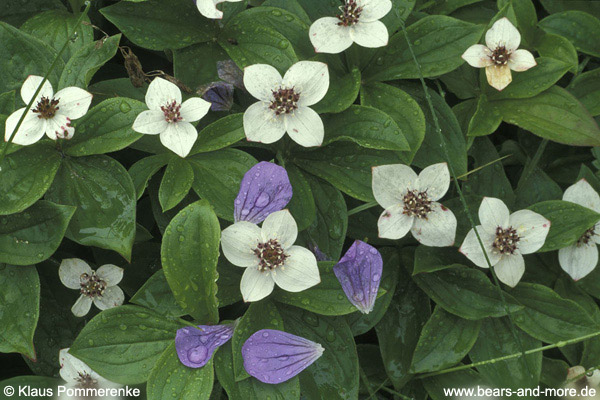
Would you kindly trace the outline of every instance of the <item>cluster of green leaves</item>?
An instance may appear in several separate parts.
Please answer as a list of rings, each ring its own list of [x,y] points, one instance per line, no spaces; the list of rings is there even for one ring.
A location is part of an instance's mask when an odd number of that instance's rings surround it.
[[[462,363],[480,362],[600,332],[600,270],[575,283],[559,267],[555,250],[573,244],[600,219],[598,213],[561,200],[563,189],[583,177],[599,191],[600,154],[583,146],[600,146],[600,82],[600,9],[592,2],[553,0],[455,0],[449,1],[393,0],[393,10],[382,20],[391,34],[388,46],[378,49],[352,48],[340,55],[315,54],[308,37],[309,25],[320,17],[337,15],[339,0],[252,0],[222,4],[226,17],[217,22],[202,18],[191,0],[94,1],[90,16],[71,38],[80,1],[69,1],[71,10],[59,0],[4,1],[0,8],[0,51],[11,56],[0,59],[0,126],[21,104],[17,92],[28,74],[44,75],[66,41],[71,41],[48,78],[55,88],[78,86],[94,93],[94,102],[86,116],[74,122],[75,137],[57,144],[46,139],[26,148],[11,144],[0,166],[0,327],[0,353],[22,353],[34,374],[49,378],[16,378],[46,386],[58,383],[58,349],[65,348],[111,382],[145,386],[148,399],[206,399],[226,395],[231,399],[351,399],[397,393],[416,398],[444,399],[443,388],[478,384],[512,388],[563,384],[568,366],[596,367],[600,346],[600,338],[443,375],[434,373]],[[332,79],[327,96],[314,107],[325,123],[324,146],[307,150],[286,139],[268,147],[245,141],[242,112],[253,99],[238,89],[232,111],[212,113],[198,124],[199,137],[189,156],[183,159],[163,148],[156,136],[143,136],[130,128],[141,110],[147,85],[136,87],[127,78],[117,49],[126,45],[139,55],[145,70],[163,69],[192,90],[219,79],[216,62],[232,59],[239,68],[258,63],[271,64],[282,73],[300,59],[326,61]],[[501,198],[511,209],[530,208],[553,222],[541,253],[526,256],[527,273],[517,288],[497,290],[488,272],[474,267],[453,248],[429,249],[408,238],[394,243],[377,237],[378,209],[348,210],[374,200],[371,188],[372,166],[403,163],[419,168],[442,161],[451,163],[473,212],[484,195]],[[297,294],[276,289],[268,299],[243,305],[239,289],[241,269],[230,265],[219,252],[220,231],[233,220],[233,207],[242,177],[259,160],[275,160],[286,168],[295,193],[288,207],[298,223],[300,245],[317,247],[333,261],[319,262],[322,283]],[[240,348],[251,334],[263,328],[280,329],[322,344],[325,354],[299,376],[279,385],[265,385],[247,374],[242,363]],[[513,82],[500,93],[486,84],[484,72],[467,66],[459,56],[470,46],[481,41],[486,28],[505,16],[522,32],[522,46],[536,53],[537,67],[513,75]],[[97,265],[112,263],[126,268],[122,285],[130,304],[100,312],[88,321],[75,318],[69,311],[78,294],[61,286],[56,269],[62,258],[79,257]],[[385,262],[379,298],[372,313],[363,316],[350,304],[331,270],[346,244],[357,238],[378,246]],[[175,333],[189,321],[208,325],[239,318],[233,337],[203,369],[190,369],[179,363],[174,346]],[[444,201],[459,220],[457,245],[472,226],[453,189]],[[439,140],[428,100],[416,81],[422,74],[428,83],[434,112],[442,127],[443,144]],[[411,43],[420,68],[413,61],[406,39]]]

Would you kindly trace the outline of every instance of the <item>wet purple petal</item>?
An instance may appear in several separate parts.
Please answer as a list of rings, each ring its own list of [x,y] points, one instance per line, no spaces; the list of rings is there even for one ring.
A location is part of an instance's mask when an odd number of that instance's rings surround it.
[[[273,384],[284,382],[292,378],[309,366],[322,355],[324,350],[321,345],[301,337],[277,330],[264,329],[256,332],[245,342],[242,348],[242,354],[244,362],[244,367],[249,374],[264,383]]]
[[[308,245],[309,250],[314,254],[318,262],[319,261],[331,261],[331,259],[328,255],[321,251],[317,244],[313,241],[311,239],[311,241]]]
[[[363,313],[367,314],[372,310],[376,299],[381,279],[383,264],[382,258],[379,252],[372,246],[362,241],[356,240],[340,260],[334,267],[334,272],[340,283],[349,301],[359,309]]]
[[[217,61],[217,72],[220,79],[240,89],[245,89],[243,82],[243,73],[241,69],[236,65],[234,61],[230,60],[223,61]]]
[[[211,111],[226,111],[230,110],[233,104],[233,96],[234,88],[231,84],[224,82],[213,82],[205,89],[202,95],[203,99],[211,103]]]
[[[185,327],[178,330],[175,339],[176,351],[181,362],[188,367],[195,368],[199,368],[205,365],[211,359],[213,354],[216,349],[230,340],[233,334],[233,324],[227,325],[215,325],[211,326],[199,325],[197,329],[190,327]]]
[[[287,174],[284,168],[275,164],[267,162],[260,162],[254,166],[245,174],[240,186],[240,190],[234,204],[235,208],[234,213],[235,222],[244,221],[248,221],[257,224],[261,222],[271,213],[282,210],[288,203],[292,197],[292,187]]]

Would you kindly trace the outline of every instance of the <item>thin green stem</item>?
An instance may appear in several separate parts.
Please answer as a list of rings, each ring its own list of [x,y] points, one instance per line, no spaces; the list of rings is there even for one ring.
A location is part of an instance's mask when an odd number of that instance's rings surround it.
[[[31,108],[35,100],[49,76],[58,64],[58,60],[61,59],[62,54],[70,43],[73,36],[76,32],[89,10],[91,5],[91,1],[86,1],[86,8],[80,15],[73,29],[69,34],[65,43],[60,50],[43,78],[42,82],[40,83],[21,116],[9,139],[4,146],[0,155],[0,164],[1,166],[9,147],[22,124],[28,112]]]
[[[366,203],[356,207],[348,211],[347,215],[350,216],[371,208],[376,206],[379,204],[375,201],[371,201],[371,202]]]
[[[546,147],[548,143],[548,139],[543,139],[540,143],[533,158],[530,163],[527,164],[521,176],[520,181],[524,184],[533,172],[537,166]]]
[[[375,389],[374,393],[370,395],[367,399],[368,400],[369,400],[375,396],[379,391],[383,389],[388,382],[389,380],[390,379],[386,377],[384,381]]]
[[[367,376],[362,367],[361,368],[359,364],[359,371],[360,377],[363,382],[363,383],[367,389],[368,393],[369,393],[370,397],[373,397],[375,394],[372,388]]]
[[[509,319],[511,332],[517,344],[521,350],[523,357],[523,361],[530,375],[533,375],[530,367],[525,356],[525,350],[517,333],[514,322],[503,292],[493,267],[485,250],[485,247],[477,229],[469,208],[455,173],[453,165],[450,161],[450,157],[438,119],[422,71],[421,67],[417,59],[408,36],[404,22],[400,21],[401,27],[407,43],[409,51],[412,57],[419,74],[419,78],[424,91],[426,100],[439,138],[441,147],[444,153],[445,158],[448,162],[448,166],[450,173],[453,178],[456,189],[463,207],[476,236],[478,242],[481,248],[500,296],[502,304]]]

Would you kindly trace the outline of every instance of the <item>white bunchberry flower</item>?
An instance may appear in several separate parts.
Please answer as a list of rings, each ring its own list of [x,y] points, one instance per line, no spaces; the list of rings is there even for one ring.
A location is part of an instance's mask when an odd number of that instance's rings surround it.
[[[566,400],[596,400],[600,399],[600,370],[598,369],[588,370],[581,365],[568,368],[564,388],[571,392],[563,397]]]
[[[86,114],[92,101],[92,94],[78,87],[67,87],[54,94],[53,88],[50,82],[46,81],[32,104],[32,108],[28,110],[24,119],[12,142],[21,145],[31,145],[40,140],[46,134],[51,140],[64,139],[72,139],[75,129],[71,127],[71,121],[80,118]],[[23,103],[28,104],[44,78],[40,76],[31,75],[25,80],[20,92]],[[5,142],[9,140],[21,117],[27,107],[23,107],[10,115],[6,121],[5,128]]]
[[[597,244],[600,244],[600,221],[585,232],[576,243],[559,250],[559,263],[562,269],[576,281],[588,275],[598,264],[598,253]],[[563,196],[563,200],[577,204],[590,209],[596,212],[600,212],[600,196],[585,179],[582,179],[568,188],[567,188]]]
[[[217,9],[217,5],[221,3],[228,2],[239,2],[244,0],[194,0],[199,11],[204,17],[212,19],[223,19],[223,12]]]
[[[468,48],[461,57],[472,66],[478,68],[486,67],[486,74],[488,82],[491,86],[500,91],[504,89],[512,80],[511,71],[525,71],[537,65],[532,53],[523,49],[518,49],[521,39],[520,33],[518,31],[506,17],[504,17],[495,22],[491,28],[487,32],[485,37],[486,45],[476,44]]]
[[[388,0],[345,0],[345,4],[340,6],[341,14],[336,17],[324,17],[317,20],[310,26],[309,37],[317,53],[339,53],[347,49],[354,43],[367,48],[375,48],[387,45],[389,36],[386,26],[379,20],[392,10],[392,2]]]
[[[186,157],[192,148],[198,136],[197,130],[191,123],[199,120],[207,114],[211,105],[209,102],[197,97],[191,98],[182,103],[182,95],[180,89],[174,84],[162,78],[155,78],[149,86],[145,98],[146,103],[149,109],[139,114],[133,124],[133,130],[145,134],[155,135],[160,134],[161,143],[166,147],[181,157]]]
[[[321,62],[301,61],[291,66],[283,78],[275,68],[269,65],[257,64],[244,68],[244,84],[249,93],[260,101],[248,107],[243,117],[243,123],[246,136],[249,141],[265,143],[273,143],[282,138],[286,132],[298,144],[305,147],[318,146],[322,145],[324,134],[324,125],[319,115],[309,107],[320,101],[326,95],[329,85],[329,75],[327,65]]]
[[[116,389],[122,387],[123,385],[107,380],[91,369],[87,364],[68,353],[69,348],[60,349],[59,355],[60,369],[59,373],[62,379],[66,382],[65,387],[67,389]],[[71,397],[65,392],[64,396],[62,393],[60,399],[78,399],[89,398],[85,396],[81,397]],[[121,397],[107,396],[102,399],[111,399],[115,400]]]
[[[123,269],[114,265],[108,264],[100,267],[95,272],[84,260],[74,258],[72,259],[64,259],[59,268],[59,276],[61,281],[67,288],[80,290],[81,295],[72,308],[73,314],[78,317],[84,316],[89,312],[92,302],[101,310],[120,306],[124,300],[124,292],[116,285],[122,280],[123,274]]]
[[[523,255],[533,253],[540,249],[544,244],[550,228],[550,221],[539,214],[529,210],[520,210],[511,214],[504,202],[499,199],[485,197],[481,203],[478,214],[481,225],[476,227],[482,241],[491,265],[500,281],[511,287],[516,286],[524,273],[525,267]],[[482,268],[488,268],[489,266],[478,240],[474,229],[470,229],[459,251],[472,261],[476,265]]]
[[[390,239],[400,239],[411,231],[414,238],[424,245],[436,247],[453,246],[455,239],[457,221],[453,213],[437,201],[443,197],[449,188],[450,178],[448,167],[446,163],[440,163],[426,167],[418,176],[410,167],[401,164],[372,167],[372,188],[375,199],[384,209],[378,221],[379,237]]]
[[[247,221],[239,221],[223,230],[221,238],[221,244],[225,257],[234,265],[246,268],[241,280],[240,287],[244,301],[249,302],[261,300],[272,292],[275,284],[288,292],[299,292],[316,285],[321,281],[316,259],[313,253],[307,249],[300,246],[294,245],[298,232],[297,224],[287,209],[271,213],[263,222],[261,229],[257,225]]]

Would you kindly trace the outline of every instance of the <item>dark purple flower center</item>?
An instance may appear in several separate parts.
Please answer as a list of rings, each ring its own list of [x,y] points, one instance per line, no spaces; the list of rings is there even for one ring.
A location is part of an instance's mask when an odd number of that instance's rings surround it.
[[[578,247],[582,245],[586,245],[591,241],[593,236],[596,234],[595,231],[595,227],[591,227],[593,228],[588,229],[579,239],[576,244]]]
[[[78,376],[76,379],[77,383],[76,387],[85,389],[86,388],[96,388],[98,385],[98,381],[90,376],[90,374],[86,373],[78,372]]]
[[[508,62],[510,54],[506,48],[504,47],[506,46],[500,46],[495,49],[492,53],[491,58],[494,63],[498,66],[506,65]]]
[[[84,273],[80,276],[80,293],[91,298],[96,297],[101,297],[104,293],[108,284],[103,280],[98,277],[95,272],[90,273],[92,274]]]
[[[416,190],[409,190],[403,199],[404,207],[403,214],[418,217],[416,218],[426,219],[428,214],[432,211],[431,204],[432,202],[427,194],[427,191],[420,192]]]
[[[173,101],[164,106],[161,106],[161,110],[163,111],[166,121],[170,123],[174,123],[179,122],[183,119],[180,113],[181,105],[176,102],[177,101]]]
[[[288,114],[292,112],[298,108],[297,103],[300,97],[300,94],[295,92],[294,88],[280,88],[277,90],[272,91],[273,95],[273,99],[269,107],[270,109],[274,111],[276,115],[284,114]]]
[[[494,241],[492,245],[493,250],[501,254],[512,254],[516,251],[518,242],[519,242],[520,238],[515,229],[511,227],[506,228],[498,227],[496,229],[496,236]]]
[[[42,119],[50,119],[54,117],[59,109],[58,105],[59,103],[59,99],[50,99],[46,97],[42,97],[38,102],[36,106],[31,112],[38,114],[38,118]]]
[[[340,10],[343,12],[337,18],[341,21],[337,23],[340,26],[344,26],[346,27],[354,25],[358,22],[360,16],[363,10],[363,8],[357,5],[356,0],[347,0],[344,6],[340,6]]]
[[[264,271],[268,270],[270,271],[275,269],[283,265],[288,255],[285,254],[284,250],[277,240],[272,239],[264,243],[259,243],[257,247],[254,251],[259,260],[259,270]]]

